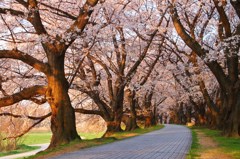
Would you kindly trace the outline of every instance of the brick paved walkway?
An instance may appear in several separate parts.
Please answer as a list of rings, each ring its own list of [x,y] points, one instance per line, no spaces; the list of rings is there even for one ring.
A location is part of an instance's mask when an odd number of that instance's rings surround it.
[[[108,144],[85,149],[78,151],[65,154],[64,155],[55,157],[54,159],[184,159],[190,147],[191,143],[191,131],[187,128],[183,126],[175,125],[166,125],[163,129],[152,132],[139,136]]]

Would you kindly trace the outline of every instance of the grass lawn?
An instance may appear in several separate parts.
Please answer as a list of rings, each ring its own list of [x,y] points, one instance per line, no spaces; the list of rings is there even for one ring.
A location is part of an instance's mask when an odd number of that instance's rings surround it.
[[[110,137],[106,138],[101,138],[89,140],[83,140],[81,141],[77,140],[65,145],[62,145],[52,150],[48,150],[40,153],[36,155],[27,158],[30,159],[34,158],[41,159],[48,158],[62,154],[69,152],[74,151],[85,148],[95,146],[113,142],[119,140],[125,139],[131,137],[136,136],[149,132],[163,128],[163,125],[157,126],[144,129],[137,129],[133,131],[129,132],[119,132],[114,134]],[[90,137],[93,137],[91,134]],[[98,133],[97,135],[99,135]]]
[[[223,153],[229,156],[231,156],[231,158],[240,159],[240,138],[234,138],[226,137],[221,135],[221,131],[217,130],[212,130],[205,128],[192,127],[193,140],[191,148],[191,149],[187,157],[189,159],[193,159],[199,157],[199,156],[202,152],[206,151],[206,148],[202,147],[199,143],[199,139],[198,139],[196,131],[203,132],[206,136],[211,138],[217,145],[217,149],[218,149]]]
[[[39,148],[39,146],[28,146],[31,145],[38,144],[49,143],[51,138],[52,134],[51,132],[32,132],[27,134],[21,139],[21,145],[18,146],[20,147],[16,150],[5,152],[0,152],[0,156],[4,156],[16,154],[31,151]],[[103,134],[104,132],[100,133],[79,133],[79,135],[85,139],[89,139],[100,138]]]
[[[104,132],[95,133],[93,132],[89,133],[85,133],[79,132],[78,134],[80,135],[82,139],[87,139],[88,140],[96,138],[101,138],[103,136]]]
[[[27,135],[23,137],[22,141],[23,141],[22,143],[26,145],[40,144],[45,143],[49,143],[51,138],[52,134],[51,132],[34,132],[30,133],[26,134]],[[94,133],[81,133],[80,131],[79,135],[84,139],[86,139],[90,140],[88,139],[100,138],[104,133],[105,132],[96,133],[92,132]]]
[[[201,131],[202,131],[208,136],[212,137],[219,145],[223,150],[225,153],[229,154],[235,158],[238,159],[240,159],[240,138],[231,138],[223,136],[221,136],[221,132],[217,130],[202,129]]]
[[[200,146],[199,141],[197,135],[197,134],[193,129],[192,131],[192,141],[191,148],[187,156],[187,159],[193,159],[200,156],[199,155],[199,153],[198,155],[200,148]]]
[[[19,144],[18,149],[12,151],[6,152],[0,152],[0,157],[10,155],[21,153],[22,153],[34,150],[40,148],[39,146],[30,146],[24,145],[20,145]]]
[[[31,132],[33,133],[29,133],[24,136],[22,140],[23,141],[22,143],[26,145],[40,144],[45,143],[49,143],[51,138],[52,134],[51,132]]]

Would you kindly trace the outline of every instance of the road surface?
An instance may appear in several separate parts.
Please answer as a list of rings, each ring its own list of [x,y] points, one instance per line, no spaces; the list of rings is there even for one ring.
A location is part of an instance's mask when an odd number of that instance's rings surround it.
[[[166,124],[164,128],[159,130],[155,131],[139,136],[128,139],[123,140],[108,144],[85,149],[69,153],[59,156],[50,159],[184,159],[190,148],[192,139],[191,131],[184,126],[176,125],[170,125]]]

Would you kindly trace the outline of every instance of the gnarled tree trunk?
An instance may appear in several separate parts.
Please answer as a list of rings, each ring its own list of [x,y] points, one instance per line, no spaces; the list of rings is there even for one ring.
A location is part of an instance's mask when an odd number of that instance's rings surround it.
[[[121,120],[109,120],[111,121],[106,121],[107,127],[107,129],[104,135],[102,136],[104,137],[108,137],[115,133],[115,132],[119,132],[122,131],[121,126]]]
[[[51,130],[53,134],[49,148],[51,148],[61,144],[68,143],[73,140],[77,139],[81,139],[80,138],[76,130],[75,117],[74,109],[73,109],[68,93],[68,87],[69,89],[68,83],[65,77],[64,68],[64,57],[63,55],[59,55],[57,56],[53,54],[50,54],[49,60],[49,64],[51,68],[49,75],[47,76],[48,80],[48,88],[46,93],[46,97],[50,106],[52,111],[51,122]]]
[[[115,121],[109,121],[105,122],[107,123],[107,129],[104,135],[104,137],[108,137],[112,135],[112,134],[116,132],[120,132],[121,130],[120,126],[121,122]]]
[[[132,90],[128,89],[125,94],[126,94],[126,98],[127,102],[129,105],[130,111],[126,113],[129,113],[129,115],[124,115],[122,119],[123,122],[125,123],[126,127],[125,131],[128,131],[135,130],[137,127],[138,129],[137,120],[136,105],[138,104],[137,98],[136,100],[135,98],[136,93],[135,90]]]
[[[121,124],[123,113],[123,106],[124,92],[124,88],[122,87],[115,89],[114,101],[112,101],[111,106],[113,109],[112,114],[113,112],[111,120],[107,120],[107,129],[104,135],[104,137],[108,137],[109,136],[115,132],[119,132],[123,130],[121,128]]]

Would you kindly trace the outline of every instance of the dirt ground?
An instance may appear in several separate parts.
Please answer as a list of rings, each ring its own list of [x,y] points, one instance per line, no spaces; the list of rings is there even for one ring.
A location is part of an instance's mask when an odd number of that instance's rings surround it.
[[[201,151],[199,155],[201,156],[199,157],[197,158],[199,159],[232,159],[232,157],[227,154],[224,153],[221,148],[219,148],[218,144],[211,138],[207,136],[202,132],[198,131],[196,131],[198,136],[199,142],[199,143],[201,146],[202,151]]]

